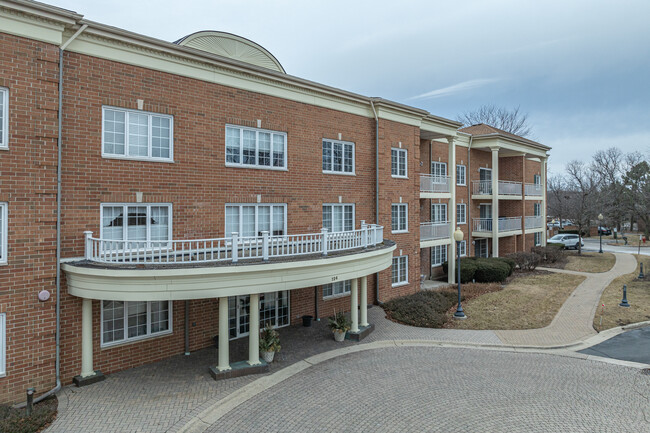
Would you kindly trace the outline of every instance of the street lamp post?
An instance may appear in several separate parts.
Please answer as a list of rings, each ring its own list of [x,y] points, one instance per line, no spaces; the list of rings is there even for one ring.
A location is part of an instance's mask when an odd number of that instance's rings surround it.
[[[461,303],[461,272],[460,268],[461,264],[460,259],[460,244],[464,237],[464,233],[458,227],[454,233],[453,232],[453,237],[456,242],[457,260],[457,269],[458,299],[458,303],[457,310],[454,314],[454,318],[459,319],[466,319]]]
[[[599,228],[600,244],[599,253],[603,253],[602,246],[602,223],[604,216],[601,214],[598,215],[599,224]]]

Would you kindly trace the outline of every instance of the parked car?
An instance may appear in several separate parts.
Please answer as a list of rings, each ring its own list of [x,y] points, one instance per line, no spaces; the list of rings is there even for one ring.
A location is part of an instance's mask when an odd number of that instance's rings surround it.
[[[600,235],[607,236],[612,235],[612,231],[610,228],[604,227],[600,227],[598,231],[599,236]]]
[[[579,244],[584,248],[584,242],[581,242],[579,236],[576,234],[558,234],[549,239],[547,243],[560,243],[564,244],[566,249],[572,249],[570,248],[578,249]]]

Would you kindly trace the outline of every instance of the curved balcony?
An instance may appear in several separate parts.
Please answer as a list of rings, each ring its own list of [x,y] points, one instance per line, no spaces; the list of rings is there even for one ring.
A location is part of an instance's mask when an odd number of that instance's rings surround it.
[[[174,300],[210,298],[297,289],[365,276],[390,267],[395,243],[383,239],[383,226],[362,225],[361,229],[330,233],[325,229],[318,233],[280,236],[271,236],[265,232],[260,237],[241,237],[236,233],[227,238],[153,241],[128,241],[94,238],[91,232],[85,232],[85,256],[83,260],[65,262],[62,266],[66,273],[69,293],[83,298],[132,301],[141,300]]]

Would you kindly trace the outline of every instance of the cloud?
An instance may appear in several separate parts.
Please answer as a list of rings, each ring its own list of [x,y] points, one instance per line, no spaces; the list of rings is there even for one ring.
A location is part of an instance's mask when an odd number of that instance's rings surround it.
[[[466,81],[450,86],[438,89],[432,91],[408,98],[409,100],[426,99],[431,99],[443,97],[462,92],[478,88],[493,83],[500,81],[499,79],[494,78],[490,79],[478,79]]]

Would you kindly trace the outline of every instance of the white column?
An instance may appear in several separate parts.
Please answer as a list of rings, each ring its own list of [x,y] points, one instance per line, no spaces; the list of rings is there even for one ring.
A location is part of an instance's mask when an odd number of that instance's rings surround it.
[[[249,336],[249,356],[248,365],[260,365],[259,354],[259,332],[260,334],[259,325],[259,294],[250,294],[250,305]]]
[[[360,326],[365,327],[369,326],[367,319],[367,276],[361,277],[360,298]]]
[[[82,349],[81,372],[81,377],[87,377],[95,374],[93,367],[93,352],[92,329],[92,300],[84,298],[82,302]]]
[[[228,297],[219,297],[219,312],[218,357],[218,364],[217,369],[221,371],[231,370],[229,363],[229,335],[228,312]]]
[[[491,148],[492,154],[492,255],[495,257],[499,257],[498,219],[499,211],[498,186],[499,174],[499,147],[495,148]]]
[[[456,258],[456,244],[453,240],[453,234],[456,229],[456,175],[456,167],[455,142],[453,137],[448,137],[447,140],[449,144],[448,148],[449,152],[448,163],[448,171],[450,178],[450,196],[448,207],[448,218],[450,226],[450,237],[451,241],[448,247],[447,253],[448,269],[448,283],[452,284],[455,283],[456,273],[455,269],[456,265],[455,256]]]
[[[542,197],[541,206],[542,224],[543,230],[541,238],[541,242],[542,246],[546,246],[547,238],[547,225],[546,221],[547,215],[547,200],[546,202],[547,194],[546,178],[547,170],[547,158],[541,158],[541,177]]]
[[[358,308],[358,279],[354,278],[351,282],[351,319],[352,323],[350,331],[354,333],[359,331]]]

